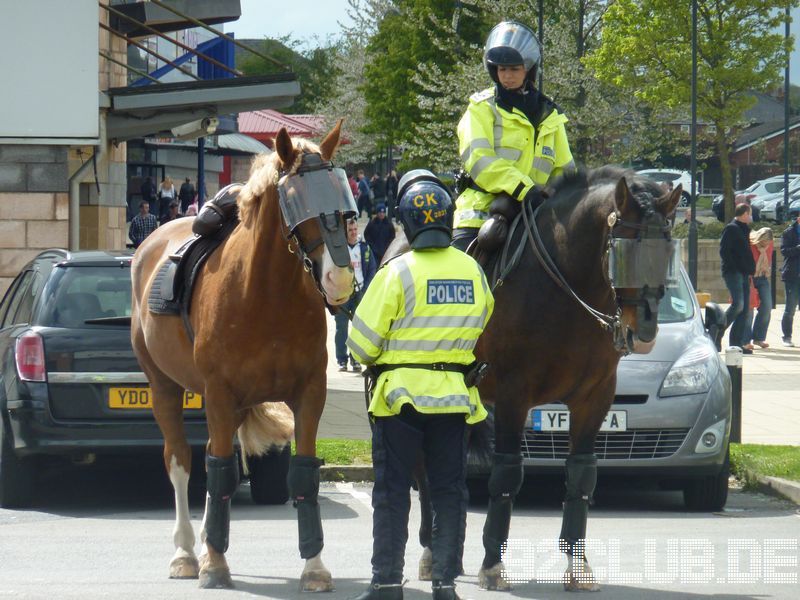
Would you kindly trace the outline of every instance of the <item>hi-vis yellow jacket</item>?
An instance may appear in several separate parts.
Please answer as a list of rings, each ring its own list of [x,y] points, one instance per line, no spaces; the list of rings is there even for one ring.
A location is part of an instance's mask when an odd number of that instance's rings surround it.
[[[509,112],[496,104],[494,87],[472,95],[468,108],[458,124],[459,151],[464,168],[482,191],[470,188],[464,191],[456,201],[454,227],[479,227],[489,218],[488,209],[496,194],[504,192],[521,201],[534,185],[542,186],[565,171],[575,168],[564,125],[568,119],[555,108],[541,122],[537,131],[525,115],[515,107]]]
[[[407,364],[456,363],[467,365],[475,361],[474,348],[493,310],[494,300],[482,270],[472,258],[457,249],[450,248],[413,250],[386,263],[377,273],[356,310],[347,344],[355,359],[365,364]],[[404,404],[411,403],[418,412],[427,414],[464,413],[469,424],[484,420],[487,414],[476,387],[467,388],[462,373],[415,368],[399,368],[382,373],[378,379],[369,408],[371,414],[378,417],[397,415]]]

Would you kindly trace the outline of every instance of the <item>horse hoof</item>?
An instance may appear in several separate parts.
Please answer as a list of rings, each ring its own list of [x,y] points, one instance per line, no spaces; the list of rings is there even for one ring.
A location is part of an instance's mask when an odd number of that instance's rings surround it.
[[[430,548],[425,547],[419,562],[419,581],[432,581],[432,553]]]
[[[197,579],[199,572],[199,564],[196,558],[188,556],[181,556],[173,559],[170,564],[170,579]]]
[[[218,569],[220,570],[215,570],[201,571],[199,575],[199,587],[205,589],[233,589],[234,585],[229,570]]]
[[[308,593],[331,592],[335,590],[330,572],[326,570],[311,570],[303,573],[300,582],[300,591]]]
[[[583,572],[576,574],[572,573],[570,569],[565,570],[564,590],[568,592],[596,592],[600,591],[600,587],[595,578],[591,569],[587,563],[585,563]]]
[[[505,568],[502,562],[501,562],[488,569],[482,567],[478,574],[480,588],[489,591],[509,591],[513,588],[508,581],[503,577],[503,572]]]

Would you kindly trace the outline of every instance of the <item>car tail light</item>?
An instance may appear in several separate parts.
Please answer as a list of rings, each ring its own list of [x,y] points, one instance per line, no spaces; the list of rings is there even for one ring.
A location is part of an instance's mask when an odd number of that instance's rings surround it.
[[[35,332],[29,331],[16,339],[15,351],[16,365],[20,379],[24,381],[37,381],[42,382],[46,381],[45,360],[43,342],[41,336]]]

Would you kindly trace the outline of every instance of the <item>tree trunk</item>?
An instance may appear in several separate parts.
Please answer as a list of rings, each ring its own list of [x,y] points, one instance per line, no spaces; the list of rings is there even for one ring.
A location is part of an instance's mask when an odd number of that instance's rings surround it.
[[[734,212],[734,196],[732,172],[729,157],[728,147],[726,138],[724,125],[720,124],[716,124],[716,143],[722,177],[724,201],[724,207],[725,223],[733,218]]]

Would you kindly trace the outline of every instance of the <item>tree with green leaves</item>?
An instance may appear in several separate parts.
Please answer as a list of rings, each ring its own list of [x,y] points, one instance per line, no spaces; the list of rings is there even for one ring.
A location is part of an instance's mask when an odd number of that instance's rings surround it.
[[[729,148],[743,125],[745,111],[756,103],[751,92],[765,90],[778,82],[789,51],[779,30],[786,5],[797,6],[797,0],[698,0],[697,40],[698,81],[697,92],[697,114],[699,119],[716,126],[715,144],[722,171],[726,218],[732,218],[734,206],[732,175],[729,157]],[[691,92],[691,12],[687,4],[668,0],[615,0],[604,16],[602,45],[589,56],[586,62],[602,80],[659,110],[688,112]]]

